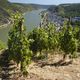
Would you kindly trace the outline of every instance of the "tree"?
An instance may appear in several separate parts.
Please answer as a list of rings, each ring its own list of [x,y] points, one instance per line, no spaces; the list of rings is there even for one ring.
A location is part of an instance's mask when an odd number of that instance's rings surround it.
[[[23,18],[21,17],[22,15],[21,16],[18,12],[18,14],[14,16],[14,22],[12,30],[11,29],[9,33],[8,44],[9,54],[9,58],[10,60],[14,60],[17,64],[20,64],[22,73],[28,72],[25,70],[27,70],[26,68],[26,64],[27,66],[30,62],[31,58],[31,54],[32,54],[30,50],[29,49],[29,42],[27,38],[27,36],[25,32],[25,30],[23,24]]]

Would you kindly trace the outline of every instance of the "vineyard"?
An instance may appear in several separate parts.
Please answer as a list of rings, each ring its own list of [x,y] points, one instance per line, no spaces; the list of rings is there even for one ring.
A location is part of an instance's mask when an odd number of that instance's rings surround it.
[[[69,21],[65,21],[63,25],[63,26],[58,29],[57,28],[54,24],[51,23],[46,20],[45,24],[44,22],[39,26],[34,29],[30,32],[26,34],[26,30],[24,25],[23,27],[23,22],[24,20],[21,14],[19,14],[19,13],[14,16],[13,17],[14,22],[13,24],[13,28],[10,30],[8,40],[8,49],[2,52],[4,53],[0,55],[0,62],[2,74],[1,76],[3,79],[4,80],[38,80],[79,80],[80,78],[80,71],[79,74],[75,79],[77,72],[74,73],[75,77],[72,78],[70,77],[74,75],[71,73],[72,75],[67,79],[65,75],[62,75],[59,71],[63,71],[64,74],[66,73],[66,68],[69,72],[72,67],[73,74],[75,69],[76,66],[78,70],[75,71],[78,71],[80,66],[80,65],[78,65],[80,61],[79,59],[80,57],[80,27],[78,26],[73,27],[70,23]],[[46,75],[46,78],[42,78],[39,77],[43,75],[43,77]],[[62,76],[64,76],[64,79],[60,77]],[[75,65],[76,63],[77,65],[77,66]],[[58,76],[55,75],[57,74]],[[28,79],[31,78],[33,79]],[[48,73],[49,71],[49,75]],[[61,76],[59,75],[61,74]],[[37,74],[39,75],[36,75]],[[59,79],[58,78],[59,76]]]

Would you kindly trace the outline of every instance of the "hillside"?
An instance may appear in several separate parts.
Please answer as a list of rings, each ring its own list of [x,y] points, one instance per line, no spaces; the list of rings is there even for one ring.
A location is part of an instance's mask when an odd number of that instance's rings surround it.
[[[15,13],[17,11],[21,13],[23,13],[27,11],[29,11],[35,9],[46,9],[50,7],[50,5],[46,5],[32,4],[27,4],[23,3],[25,4],[17,3],[12,3],[7,0],[0,0],[0,25],[6,23],[8,23],[9,19],[11,15],[11,13]]]
[[[80,63],[79,65],[80,61],[80,57],[75,59],[71,65],[70,63],[68,64],[69,63],[60,66],[57,61],[61,58],[61,55],[53,55],[55,56],[51,58],[48,58],[50,59],[46,62],[49,63],[53,63],[50,65],[51,64],[46,64],[44,65],[44,62],[39,61],[38,63],[34,62],[30,65],[28,70],[29,72],[29,74],[26,80],[80,80],[80,68],[79,70],[80,66]],[[58,65],[55,65],[55,62],[57,62],[56,64]],[[57,56],[57,58],[55,57]],[[42,66],[43,64],[44,66]],[[67,60],[68,62],[68,59]]]
[[[30,6],[24,5],[24,6],[20,4],[15,4],[8,2],[10,1],[4,0],[0,0],[0,24],[7,23],[8,22],[11,15],[11,13],[16,13],[14,12],[19,11],[21,13],[25,12],[23,11],[31,10],[33,8]]]
[[[77,4],[61,4],[55,7],[55,10],[54,7],[50,7],[49,10],[55,12],[59,13],[57,14],[63,17],[71,17],[80,16],[80,3],[75,3]]]

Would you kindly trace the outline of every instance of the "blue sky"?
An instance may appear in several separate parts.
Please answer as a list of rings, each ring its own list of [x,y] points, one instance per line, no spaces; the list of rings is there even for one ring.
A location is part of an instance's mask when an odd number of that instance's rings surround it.
[[[12,2],[16,2],[19,3],[17,2],[22,3],[30,3],[43,4],[54,4],[58,5],[56,4],[69,3],[80,3],[80,0],[8,0]]]

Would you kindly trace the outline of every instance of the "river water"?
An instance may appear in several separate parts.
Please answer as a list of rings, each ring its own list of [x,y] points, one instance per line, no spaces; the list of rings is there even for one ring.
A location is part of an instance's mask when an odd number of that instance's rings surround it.
[[[25,19],[24,24],[25,25],[28,32],[32,30],[33,28],[38,26],[40,23],[40,15],[39,15],[41,11],[45,11],[42,9],[38,10],[35,10],[28,12],[25,13],[24,18]],[[10,25],[7,27],[0,28],[0,40],[4,42],[6,45],[7,43],[8,37],[8,33],[10,29]]]

